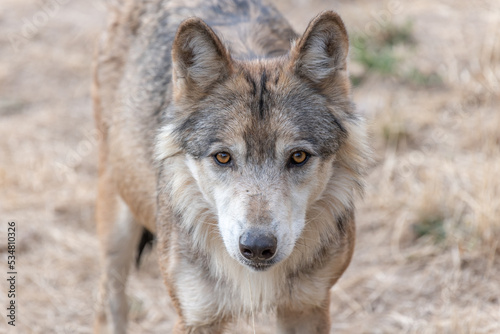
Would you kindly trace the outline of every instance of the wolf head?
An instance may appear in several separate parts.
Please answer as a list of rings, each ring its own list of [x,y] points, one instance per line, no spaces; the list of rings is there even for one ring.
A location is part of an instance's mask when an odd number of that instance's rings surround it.
[[[185,21],[179,27],[172,49],[173,75],[173,101],[169,116],[171,120],[159,136],[158,155],[160,160],[170,156],[182,156],[184,166],[201,198],[192,200],[205,202],[191,204],[212,212],[216,219],[217,228],[227,251],[234,259],[254,270],[264,270],[290,256],[307,225],[315,217],[309,217],[311,209],[319,201],[328,196],[333,214],[331,224],[334,230],[336,216],[352,206],[353,195],[361,183],[364,130],[350,100],[350,86],[346,68],[348,41],[346,30],[339,16],[332,12],[325,12],[312,20],[302,37],[293,43],[288,54],[277,58],[248,61],[235,60],[213,30],[200,19],[192,18]],[[180,182],[176,182],[174,177],[171,182],[171,192],[180,192]],[[192,221],[187,228],[192,229],[203,222]],[[174,211],[183,211],[173,203]]]

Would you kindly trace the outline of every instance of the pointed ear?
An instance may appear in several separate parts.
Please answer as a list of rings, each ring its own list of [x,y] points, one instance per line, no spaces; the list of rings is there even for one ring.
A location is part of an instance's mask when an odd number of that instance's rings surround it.
[[[196,94],[199,96],[205,95],[216,82],[222,81],[230,75],[232,71],[232,61],[229,53],[220,40],[211,28],[199,18],[189,18],[181,23],[178,29],[173,43],[172,52],[174,95],[176,97],[186,94]]]
[[[299,76],[309,80],[313,83],[319,85],[324,88],[328,84],[332,84],[341,77],[342,79],[347,78],[346,68],[349,45],[348,37],[346,29],[339,15],[332,11],[327,11],[320,14],[311,21],[303,35],[295,44],[292,48],[291,55],[291,61],[292,68]]]

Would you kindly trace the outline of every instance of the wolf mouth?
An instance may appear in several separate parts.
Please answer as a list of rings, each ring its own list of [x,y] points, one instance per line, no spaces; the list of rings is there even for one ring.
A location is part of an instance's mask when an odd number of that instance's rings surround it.
[[[250,268],[255,271],[265,271],[272,267],[272,266],[276,264],[276,261],[256,262],[245,260],[241,258],[238,260],[244,265]]]

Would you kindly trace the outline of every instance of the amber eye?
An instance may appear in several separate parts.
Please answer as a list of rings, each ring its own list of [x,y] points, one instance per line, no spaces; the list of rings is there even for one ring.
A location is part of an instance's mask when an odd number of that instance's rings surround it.
[[[294,165],[302,165],[308,160],[309,156],[309,154],[303,151],[298,151],[291,154],[291,163]]]
[[[214,157],[217,162],[218,163],[222,165],[226,165],[231,161],[231,157],[229,153],[223,152],[218,152]]]

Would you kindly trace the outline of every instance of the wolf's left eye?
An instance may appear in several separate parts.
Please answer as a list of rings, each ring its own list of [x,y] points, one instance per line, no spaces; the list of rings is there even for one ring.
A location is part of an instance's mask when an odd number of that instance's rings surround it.
[[[302,151],[293,152],[290,158],[290,164],[294,166],[301,166],[305,164],[311,155],[306,152]]]
[[[229,153],[225,152],[220,152],[216,154],[215,153],[214,158],[218,164],[222,165],[226,165],[230,163],[231,159],[231,157]]]

